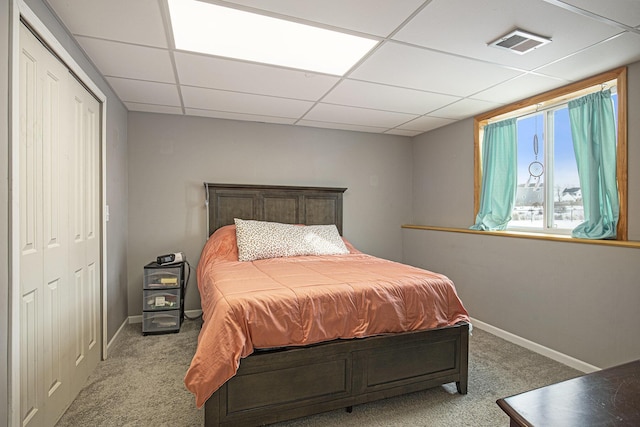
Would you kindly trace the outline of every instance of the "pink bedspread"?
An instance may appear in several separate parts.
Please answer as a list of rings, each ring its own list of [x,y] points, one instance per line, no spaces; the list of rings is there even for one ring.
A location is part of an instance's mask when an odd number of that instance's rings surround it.
[[[381,334],[430,329],[453,325],[462,321],[469,321],[468,314],[458,296],[453,283],[443,275],[363,254],[349,246],[352,253],[345,255],[278,258],[238,263],[234,225],[216,230],[203,250],[197,272],[204,322],[199,336],[197,350],[184,380],[187,388],[196,395],[196,405],[200,408],[214,392],[237,372],[241,358],[248,356],[257,348],[306,345],[341,338],[347,339]]]

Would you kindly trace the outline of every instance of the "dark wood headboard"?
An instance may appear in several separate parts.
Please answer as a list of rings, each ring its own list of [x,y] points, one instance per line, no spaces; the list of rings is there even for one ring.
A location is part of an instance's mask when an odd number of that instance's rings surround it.
[[[318,225],[335,224],[342,236],[343,214],[343,194],[347,188],[280,186],[204,183],[208,208],[208,236],[220,227],[234,223],[234,218],[295,224]]]

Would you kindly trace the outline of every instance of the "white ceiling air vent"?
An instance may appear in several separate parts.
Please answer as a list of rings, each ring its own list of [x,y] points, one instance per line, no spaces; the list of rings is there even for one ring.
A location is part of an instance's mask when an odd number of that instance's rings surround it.
[[[543,45],[550,43],[551,39],[525,32],[525,31],[517,29],[507,34],[502,36],[487,45],[494,47],[507,50],[521,55],[529,52]]]

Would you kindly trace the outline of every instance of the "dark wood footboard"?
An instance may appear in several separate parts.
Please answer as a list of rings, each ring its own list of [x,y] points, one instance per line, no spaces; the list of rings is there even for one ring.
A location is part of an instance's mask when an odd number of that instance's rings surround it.
[[[341,340],[305,347],[256,353],[242,360],[237,374],[212,395],[205,405],[205,426],[237,426],[260,425],[301,417],[417,391],[455,381],[459,393],[466,394],[468,382],[468,359],[469,325],[465,323],[456,326],[426,331],[372,337],[364,339]]]

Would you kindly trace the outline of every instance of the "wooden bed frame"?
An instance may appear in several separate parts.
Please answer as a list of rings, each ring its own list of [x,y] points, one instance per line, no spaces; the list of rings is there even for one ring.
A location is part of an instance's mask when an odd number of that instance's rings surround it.
[[[263,425],[341,408],[351,409],[354,405],[426,389],[455,381],[459,393],[466,394],[468,382],[468,356],[469,324],[462,323],[455,326],[431,330],[371,337],[362,339],[338,340],[309,346],[257,351],[241,361],[237,374],[216,391],[205,403],[205,426],[232,426]],[[345,188],[213,184],[205,183],[208,214],[209,235],[218,228],[233,223],[233,218],[251,219],[298,224],[335,224],[342,235],[342,198]]]

